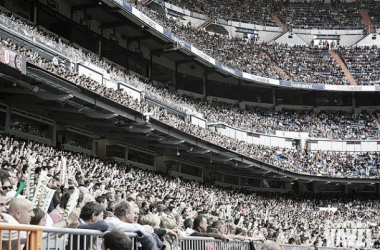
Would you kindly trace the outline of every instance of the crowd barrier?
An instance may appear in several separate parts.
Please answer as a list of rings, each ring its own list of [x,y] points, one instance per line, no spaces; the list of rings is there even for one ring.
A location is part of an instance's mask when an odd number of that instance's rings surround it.
[[[0,236],[2,240],[0,242],[0,249],[5,250],[17,250],[21,249],[32,250],[42,250],[42,243],[43,227],[36,226],[32,226],[16,225],[4,223],[0,223]]]
[[[5,250],[75,250],[94,249],[101,250],[102,237],[105,233],[95,230],[90,230],[71,228],[63,228],[45,227],[25,225],[16,225],[4,223],[0,223],[0,236],[2,240],[0,242],[0,249]],[[125,234],[132,239],[132,249],[137,250],[140,245],[137,239],[137,234],[125,232]]]
[[[284,245],[280,245],[280,249],[283,250],[308,250],[309,246],[293,245],[282,244]],[[350,248],[336,247],[318,247],[318,250],[346,250]],[[262,243],[258,242],[253,242],[252,245],[253,245],[251,249],[252,250],[260,250],[262,247]],[[367,248],[364,249],[367,250]]]
[[[217,240],[213,238],[205,237],[184,237],[180,239],[180,249],[183,250],[251,250],[251,246],[249,241],[234,241],[224,242],[221,240]]]
[[[5,250],[81,250],[85,249],[100,250],[101,246],[103,233],[96,230],[91,230],[64,228],[43,227],[26,225],[16,225],[4,223],[0,223],[0,236],[2,240],[0,242],[0,249]],[[262,249],[262,242],[238,241],[232,241],[226,242],[212,238],[202,237],[183,237],[179,239],[179,246],[181,250],[258,250]],[[140,250],[141,245],[135,233],[124,232],[132,239],[132,250]],[[309,246],[291,245],[280,245],[280,250],[307,250]],[[321,250],[342,250],[346,248],[334,247],[317,247]]]

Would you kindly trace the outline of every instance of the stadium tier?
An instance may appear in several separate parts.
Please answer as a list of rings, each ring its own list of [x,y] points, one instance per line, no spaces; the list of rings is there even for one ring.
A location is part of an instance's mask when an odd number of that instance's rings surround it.
[[[335,160],[326,160],[326,155],[309,151],[301,152],[299,148],[285,149],[257,145],[232,138],[211,130],[194,125],[177,116],[168,113],[164,110],[150,105],[144,101],[137,101],[125,91],[116,90],[100,84],[90,78],[71,71],[64,63],[60,64],[36,54],[24,47],[17,45],[10,38],[2,40],[2,44],[23,54],[27,57],[27,61],[50,72],[109,99],[133,109],[143,114],[148,112],[151,117],[192,135],[238,153],[292,172],[313,175],[321,175],[345,178],[370,178],[379,177],[377,152],[360,153],[356,152],[349,153],[331,152],[326,153]],[[263,109],[242,110],[230,105],[216,102],[209,105],[201,100],[196,100],[191,101],[191,97],[182,99],[178,96],[162,95],[162,99],[169,99],[175,103],[183,103],[195,108],[196,112],[203,113],[208,122],[225,122],[237,127],[249,127],[257,126],[255,131],[265,129],[264,133],[273,134],[277,129],[282,130],[303,131],[310,132],[312,136],[329,136],[341,139],[364,139],[369,138],[378,139],[379,129],[376,122],[377,118],[369,114],[351,115],[344,113],[323,111],[318,114],[304,113],[293,111],[289,114],[286,110],[282,113]],[[111,72],[112,66],[92,54],[87,54],[71,48],[69,53],[75,53],[75,57],[90,62]],[[145,84],[137,79],[114,68],[113,74],[119,73],[118,79],[124,79],[128,85],[130,78],[144,89]],[[151,87],[148,89],[157,94],[162,94],[162,90]],[[50,40],[52,48],[60,45]],[[61,52],[65,53],[65,46],[61,46]],[[364,164],[357,164],[364,159]],[[30,35],[36,37],[36,33]],[[243,126],[239,122],[244,122]]]
[[[187,2],[86,0],[79,5],[76,0],[50,0],[46,2],[1,1],[0,24],[0,184],[0,232],[2,249],[195,249],[199,250],[222,249],[380,249],[379,197],[380,193],[380,126],[377,93],[379,89],[377,45],[359,46],[360,41],[368,42],[377,39],[375,29],[377,2],[331,3],[248,2],[214,1]],[[330,29],[338,25],[367,30],[353,46],[339,45],[336,33],[319,35],[309,44],[285,44],[282,39],[297,37],[296,29]],[[280,26],[282,31],[269,42],[260,43],[247,36],[250,32],[246,24]],[[245,23],[239,30],[245,36],[232,36],[232,26],[235,21]],[[307,102],[309,96],[313,98],[311,105],[292,105],[292,98]],[[67,27],[62,20],[69,20]]]

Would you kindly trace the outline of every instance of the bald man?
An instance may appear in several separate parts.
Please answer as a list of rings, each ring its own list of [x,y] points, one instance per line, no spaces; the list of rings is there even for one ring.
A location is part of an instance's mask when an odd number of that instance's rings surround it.
[[[262,246],[262,250],[280,250],[280,249],[279,245],[275,242],[270,240],[267,240],[267,242],[266,240]]]
[[[30,224],[30,219],[34,216],[33,207],[32,203],[28,200],[24,198],[16,198],[11,201],[9,208],[8,214],[6,217],[11,219],[7,221],[12,224]]]
[[[30,224],[31,217],[35,216],[34,215],[32,203],[28,200],[24,198],[14,198],[11,202],[9,207],[8,214],[3,213],[4,219],[10,224]],[[2,239],[3,243],[8,242],[11,238],[12,242],[12,249],[17,249],[17,241],[18,237],[20,238],[20,242],[21,246],[25,243],[27,235],[25,231],[21,231],[19,236],[17,231],[12,231],[10,236],[8,230],[2,230]]]

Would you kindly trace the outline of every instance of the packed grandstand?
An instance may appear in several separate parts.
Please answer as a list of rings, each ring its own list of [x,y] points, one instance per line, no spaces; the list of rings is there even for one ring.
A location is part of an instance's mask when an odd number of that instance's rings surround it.
[[[379,191],[358,194],[324,193],[307,192],[300,194],[293,193],[257,192],[218,186],[212,179],[201,183],[138,168],[138,164],[125,164],[68,151],[10,135],[16,131],[39,138],[49,138],[51,131],[50,127],[37,126],[25,120],[12,117],[6,124],[8,133],[0,137],[1,184],[4,192],[0,192],[2,223],[29,224],[59,227],[73,227],[98,230],[102,232],[117,230],[129,232],[141,231],[146,240],[140,239],[143,249],[178,249],[180,241],[188,236],[213,237],[227,244],[220,248],[236,249],[227,245],[228,241],[246,241],[300,245],[304,247],[341,247],[353,249],[378,249],[380,245]],[[358,112],[322,109],[317,111],[247,105],[185,94],[156,83],[93,53],[64,42],[53,33],[40,28],[4,9],[0,15],[0,45],[25,57],[27,64],[65,80],[73,86],[85,89],[93,95],[108,99],[113,104],[128,108],[145,117],[147,122],[154,120],[213,145],[269,165],[276,169],[302,175],[330,178],[360,179],[377,181],[380,176],[380,162],[379,151],[314,150],[298,145],[287,147],[260,145],[226,135],[214,129],[193,124],[187,117],[177,115],[168,108],[180,112],[190,109],[208,124],[222,124],[251,133],[275,137],[279,131],[305,133],[310,140],[328,140],[366,142],[380,140],[379,111],[362,109]],[[151,9],[142,2],[128,2],[183,40],[195,46],[204,53],[229,67],[258,76],[297,82],[331,85],[376,85],[379,81],[379,49],[375,46],[347,47],[332,43],[323,47],[312,44],[295,46],[273,42],[259,44],[246,39],[212,33]],[[362,29],[369,34],[373,28],[363,23],[362,10],[371,9],[366,12],[374,25],[378,23],[378,2],[360,1],[349,3],[286,3],[275,1],[241,1],[241,7],[230,1],[172,1],[171,3],[192,11],[198,11],[213,19],[230,20],[261,25],[275,26],[277,17],[284,25],[284,29],[307,28],[330,29]],[[84,62],[93,65],[110,75],[110,82],[121,82],[139,91],[142,97],[138,99],[125,89],[117,89],[99,82],[90,75],[80,74],[72,65]],[[65,143],[76,148],[86,147],[86,140],[73,136],[65,138]],[[16,235],[2,236],[3,245],[13,245]],[[32,212],[24,210],[32,203],[23,198],[13,198],[18,195],[29,198],[35,206]],[[43,53],[33,47],[33,42],[43,46],[51,52]],[[93,242],[92,249],[100,248],[99,242]],[[337,55],[345,66],[345,71],[336,59]],[[152,105],[148,98],[155,100],[159,105]],[[44,193],[44,198],[39,201],[35,199]],[[43,192],[39,189],[44,181]],[[19,215],[28,213],[28,218]],[[275,244],[270,249],[278,249]]]

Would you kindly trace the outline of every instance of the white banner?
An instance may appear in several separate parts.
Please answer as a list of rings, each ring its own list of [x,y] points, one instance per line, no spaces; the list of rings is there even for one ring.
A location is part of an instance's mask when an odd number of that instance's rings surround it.
[[[56,190],[51,189],[46,187],[42,196],[42,198],[39,204],[39,208],[43,210],[46,214],[47,213],[49,206]]]
[[[74,192],[71,196],[67,204],[66,209],[64,215],[65,220],[69,215],[75,208],[76,207],[79,196],[79,191],[76,187],[74,190]]]
[[[41,195],[44,191],[44,190],[51,178],[47,176],[47,172],[43,171],[41,171],[39,178],[39,179],[36,190],[35,190],[32,202],[33,206],[34,207],[38,207],[39,205]]]
[[[238,227],[242,228],[244,220],[244,216],[241,216],[237,225]]]
[[[34,189],[34,184],[35,170],[35,166],[36,158],[32,156],[31,155],[28,161],[28,173],[27,190],[27,198],[32,201],[33,197]]]

